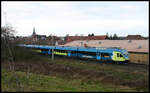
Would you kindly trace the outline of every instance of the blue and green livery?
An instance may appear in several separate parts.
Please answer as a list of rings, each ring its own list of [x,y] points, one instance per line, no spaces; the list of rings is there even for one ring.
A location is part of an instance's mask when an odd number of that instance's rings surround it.
[[[75,57],[94,59],[98,60],[100,62],[108,62],[123,63],[127,63],[129,61],[128,52],[128,51],[123,49],[117,48],[101,48],[103,47],[96,48],[92,48],[80,47],[76,47],[60,46],[53,46],[37,45],[27,45],[21,44],[23,45],[18,45],[24,47],[37,49],[36,53],[37,52],[39,52],[49,54],[49,55],[52,54],[52,49],[55,56],[56,55],[60,55],[64,56]]]

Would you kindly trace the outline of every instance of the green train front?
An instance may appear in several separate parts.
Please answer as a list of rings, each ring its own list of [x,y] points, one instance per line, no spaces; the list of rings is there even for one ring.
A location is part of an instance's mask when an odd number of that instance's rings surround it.
[[[116,48],[108,48],[104,49],[98,49],[98,54],[96,58],[96,59],[101,61],[104,62],[110,62],[122,64],[129,62],[129,60],[128,51],[124,49]]]
[[[113,51],[113,54],[111,58],[112,58],[112,61],[122,63],[122,62],[126,63],[129,62],[129,58],[128,53],[126,50],[122,50],[120,51]]]

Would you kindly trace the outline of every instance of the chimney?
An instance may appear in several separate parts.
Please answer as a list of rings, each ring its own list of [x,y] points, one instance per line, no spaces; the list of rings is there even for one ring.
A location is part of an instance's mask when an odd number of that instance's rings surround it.
[[[141,49],[142,47],[140,44],[137,48],[137,49]]]

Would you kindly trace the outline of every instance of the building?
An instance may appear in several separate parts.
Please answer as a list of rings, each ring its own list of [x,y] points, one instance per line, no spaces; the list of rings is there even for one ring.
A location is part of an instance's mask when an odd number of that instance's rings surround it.
[[[100,36],[67,36],[66,41],[67,43],[72,41],[79,40],[105,40],[107,36],[106,35],[102,35]]]
[[[145,40],[143,39],[145,38],[140,35],[129,35],[124,39],[127,40]]]
[[[88,40],[90,41],[82,40],[75,40],[77,41],[73,41],[63,45],[64,46],[78,46],[78,47],[80,46],[85,47],[86,44],[86,47],[117,47],[125,49],[129,52],[130,61],[132,62],[139,63],[149,64],[149,40]]]
[[[46,35],[40,35],[36,34],[35,30],[35,26],[33,29],[33,32],[31,36],[33,42],[35,42],[41,40],[46,40]]]
[[[33,31],[33,32],[32,36],[36,35],[35,28],[34,26]]]

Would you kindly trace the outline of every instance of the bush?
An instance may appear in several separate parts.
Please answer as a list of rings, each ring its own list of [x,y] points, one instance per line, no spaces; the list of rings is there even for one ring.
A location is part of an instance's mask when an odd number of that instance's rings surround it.
[[[38,53],[35,53],[31,50],[33,49],[29,49],[15,46],[16,45],[11,45],[10,48],[11,53],[9,51],[8,47],[4,46],[1,45],[2,52],[1,50],[2,57],[1,61],[10,61],[11,56],[13,59],[13,61],[17,62],[20,61],[34,60],[35,61],[40,60],[40,57],[36,54]],[[12,53],[12,55],[10,54]]]

